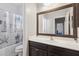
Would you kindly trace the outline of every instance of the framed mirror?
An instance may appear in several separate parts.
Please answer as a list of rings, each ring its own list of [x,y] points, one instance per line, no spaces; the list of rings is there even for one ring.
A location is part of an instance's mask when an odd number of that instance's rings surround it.
[[[76,9],[75,4],[67,4],[69,5],[64,5],[64,6],[49,10],[37,13],[37,35],[41,35],[54,36],[64,37],[77,38],[77,31],[76,24],[76,20],[75,16],[76,18],[75,12],[76,14]]]

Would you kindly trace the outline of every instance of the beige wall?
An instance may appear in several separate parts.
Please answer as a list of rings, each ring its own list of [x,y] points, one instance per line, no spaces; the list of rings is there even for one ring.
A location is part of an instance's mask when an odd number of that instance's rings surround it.
[[[23,48],[23,53],[24,57],[26,55],[28,55],[28,42],[29,36],[32,36],[36,34],[36,5],[32,3],[29,3],[25,4],[25,14],[24,27],[24,39],[23,44],[24,50]]]
[[[37,12],[43,11],[56,8],[61,6],[69,4],[70,3],[52,3],[47,6],[45,6],[41,3],[37,4]]]

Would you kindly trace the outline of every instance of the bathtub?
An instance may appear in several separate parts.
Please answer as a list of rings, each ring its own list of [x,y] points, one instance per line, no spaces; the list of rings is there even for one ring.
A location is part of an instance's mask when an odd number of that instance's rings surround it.
[[[23,43],[16,43],[18,44],[14,44],[1,49],[0,50],[0,56],[16,56],[15,50],[16,46],[18,46],[22,44]]]

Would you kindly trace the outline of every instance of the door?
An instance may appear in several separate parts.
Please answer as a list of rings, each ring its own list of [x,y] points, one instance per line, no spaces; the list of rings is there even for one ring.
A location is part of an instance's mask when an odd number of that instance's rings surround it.
[[[56,18],[55,21],[55,33],[58,35],[64,35],[64,23],[65,17],[61,17],[63,18]]]

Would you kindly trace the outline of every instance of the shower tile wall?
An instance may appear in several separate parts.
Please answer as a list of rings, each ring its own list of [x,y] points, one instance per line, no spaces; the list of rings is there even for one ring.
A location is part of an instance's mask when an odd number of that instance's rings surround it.
[[[4,19],[6,21],[6,25],[3,29],[3,25],[1,23],[0,26],[0,50],[2,48],[4,48],[11,45],[16,44],[20,42],[22,42],[22,38],[21,40],[23,32],[21,31],[16,31],[15,33],[16,28],[15,30],[15,20],[14,15],[18,15],[22,16],[23,14],[23,4],[18,4],[20,5],[16,4],[12,4],[2,3],[4,4],[0,4],[0,11],[1,9],[4,13],[5,11],[7,15],[6,19]],[[20,38],[19,42],[16,42],[16,40],[17,32],[20,36]],[[0,17],[0,21],[1,19],[3,23],[3,18],[2,20]],[[1,31],[1,30],[5,30],[3,31]],[[22,5],[22,6],[21,7],[21,5]],[[18,9],[19,9],[19,10],[18,11]],[[6,27],[6,28],[5,29],[5,27]]]
[[[4,28],[4,23],[3,26],[1,23],[0,25],[1,25],[0,29],[1,27],[0,32],[0,48],[3,48],[10,45],[17,43],[16,40],[15,36],[16,38],[18,31],[16,33],[15,30],[16,30],[15,27],[14,21],[15,23],[14,19],[15,20],[13,17],[14,15],[10,13],[6,14],[9,15],[4,19],[6,22],[6,28]],[[1,19],[0,20],[2,20],[2,23],[4,22],[3,19]],[[19,33],[22,34],[21,30]],[[10,28],[10,23],[12,26]],[[21,42],[20,40],[18,43]],[[6,29],[6,30],[5,31],[5,29]],[[21,36],[20,35],[20,37],[21,37]]]

